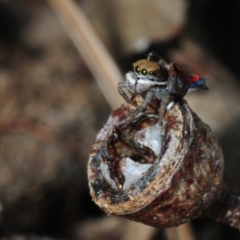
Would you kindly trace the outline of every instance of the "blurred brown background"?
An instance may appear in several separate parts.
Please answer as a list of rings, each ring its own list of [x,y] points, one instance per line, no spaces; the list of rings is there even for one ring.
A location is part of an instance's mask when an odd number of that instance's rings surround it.
[[[78,239],[91,240],[96,239],[117,240],[123,239],[125,221],[121,219],[106,217],[91,200],[88,192],[86,166],[91,145],[95,135],[109,115],[111,110],[80,55],[64,30],[60,22],[46,1],[36,0],[0,0],[0,204],[0,239],[57,239]],[[114,58],[123,74],[130,69],[130,64],[137,59],[144,56],[148,50],[155,50],[168,61],[176,61],[191,71],[207,77],[211,88],[207,93],[190,94],[187,98],[194,111],[214,130],[223,148],[226,158],[226,167],[225,178],[228,186],[239,194],[240,188],[239,168],[240,164],[240,127],[239,123],[240,113],[240,84],[239,80],[240,42],[240,2],[236,0],[229,2],[221,0],[154,0],[141,2],[134,0],[80,0],[76,2],[83,10],[101,39]],[[239,239],[239,231],[207,219],[194,220],[192,226],[197,240],[210,240]],[[163,231],[159,230],[151,239],[167,239]]]

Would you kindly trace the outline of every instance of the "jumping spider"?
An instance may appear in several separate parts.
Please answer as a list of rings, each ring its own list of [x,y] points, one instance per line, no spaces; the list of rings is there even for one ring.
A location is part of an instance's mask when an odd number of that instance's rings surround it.
[[[141,95],[144,96],[144,100],[142,104],[136,108],[136,109],[129,118],[125,120],[124,124],[128,124],[132,122],[138,115],[143,113],[146,108],[151,102],[154,98],[160,101],[160,107],[158,111],[158,123],[161,124],[162,119],[166,111],[167,110],[171,109],[175,102],[180,101],[185,95],[188,92],[199,90],[204,90],[208,89],[205,79],[195,74],[190,74],[184,71],[180,66],[175,63],[167,64],[164,60],[160,59],[158,55],[154,52],[150,52],[147,57],[147,59],[143,59],[136,61],[133,65],[133,71],[128,72],[126,75],[125,81],[118,83],[118,90],[119,92],[125,100],[127,102],[134,105],[132,98],[137,95]],[[130,98],[124,90],[125,87],[131,95]]]
[[[181,67],[174,63],[168,64],[159,58],[156,53],[150,52],[146,59],[142,59],[133,63],[133,71],[127,72],[125,81],[118,83],[118,90],[127,103],[136,106],[136,109],[131,113],[132,106],[124,105],[115,111],[113,115],[126,120],[117,120],[117,124],[113,126],[107,137],[106,145],[101,151],[101,156],[107,167],[109,173],[109,177],[114,183],[117,189],[122,190],[126,179],[122,168],[124,164],[122,164],[123,159],[129,159],[141,164],[153,164],[156,159],[160,158],[163,149],[162,145],[164,141],[164,137],[159,138],[161,129],[160,125],[165,112],[169,110],[175,102],[181,101],[187,92],[202,89],[208,89],[205,80],[197,75],[187,73]]]

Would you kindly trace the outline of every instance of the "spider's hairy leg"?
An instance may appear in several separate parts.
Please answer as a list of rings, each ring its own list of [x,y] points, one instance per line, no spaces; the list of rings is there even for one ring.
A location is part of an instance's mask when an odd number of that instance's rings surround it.
[[[127,87],[126,82],[119,82],[118,85],[118,90],[119,94],[123,97],[126,102],[132,104],[132,102],[128,95],[126,93],[123,89],[126,88],[127,90]]]
[[[169,101],[171,101],[171,96],[167,91],[164,95],[164,96],[161,101],[161,104],[159,110],[159,114],[158,121],[159,125],[160,125],[165,114]]]
[[[137,117],[138,114],[143,112],[146,108],[147,106],[151,101],[154,95],[152,91],[148,91],[144,100],[142,104],[143,105],[138,106],[134,112],[130,115],[131,116],[127,118],[123,124],[126,125],[127,125],[132,122],[132,120],[136,117]]]
[[[120,137],[123,142],[129,146],[134,149],[135,152],[131,158],[141,158],[141,160],[139,159],[142,163],[143,160],[145,163],[153,163],[156,156],[154,152],[148,147],[145,146],[140,143],[135,141],[132,136],[133,134],[136,130],[129,128],[124,131],[122,131]]]
[[[161,124],[163,118],[165,113],[168,109],[169,108],[171,108],[174,103],[174,101],[178,101],[182,99],[186,93],[189,87],[189,82],[185,75],[185,74],[181,68],[176,64],[175,63],[171,63],[169,67],[169,74],[167,84],[167,90],[164,94],[164,95],[161,99],[161,103],[159,111],[159,119],[158,123]]]

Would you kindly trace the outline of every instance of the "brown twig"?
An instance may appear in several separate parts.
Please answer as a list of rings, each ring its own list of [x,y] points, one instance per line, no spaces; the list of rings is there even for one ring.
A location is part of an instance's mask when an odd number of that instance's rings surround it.
[[[217,221],[225,223],[231,226],[240,230],[240,197],[232,193],[227,187],[223,187],[223,188],[219,195],[218,201],[216,201],[213,205],[209,207],[209,209],[206,213],[207,216],[212,218]]]

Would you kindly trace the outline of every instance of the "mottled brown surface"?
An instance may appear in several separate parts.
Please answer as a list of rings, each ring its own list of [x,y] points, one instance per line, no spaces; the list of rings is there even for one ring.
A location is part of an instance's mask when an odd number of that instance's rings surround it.
[[[163,137],[163,151],[159,159],[157,158],[145,175],[126,190],[116,189],[106,181],[106,175],[101,169],[101,161],[109,157],[109,152],[106,145],[110,138],[114,127],[122,122],[114,113],[114,119],[111,115],[106,124],[97,136],[93,147],[93,151],[90,157],[88,169],[89,185],[93,199],[107,214],[125,216],[130,219],[144,223],[156,227],[169,227],[176,226],[193,218],[202,216],[204,212],[219,196],[219,192],[222,188],[223,160],[223,155],[209,127],[202,122],[189,108],[185,102],[174,106],[165,116],[163,120],[163,133],[159,132]],[[129,107],[125,104],[116,112],[125,112]],[[121,161],[117,155],[114,155],[112,161]],[[136,142],[141,140],[133,137]],[[123,152],[126,147],[122,146]]]

